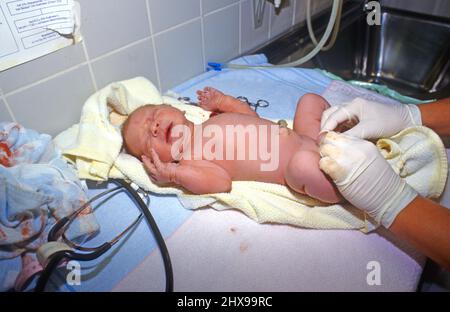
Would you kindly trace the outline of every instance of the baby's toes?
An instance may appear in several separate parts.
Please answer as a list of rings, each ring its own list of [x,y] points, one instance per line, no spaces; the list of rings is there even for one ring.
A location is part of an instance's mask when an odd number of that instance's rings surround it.
[[[205,92],[201,90],[198,90],[197,93],[197,97],[200,98],[204,96],[205,94]]]
[[[199,100],[201,100],[203,102],[208,102],[210,98],[210,94],[206,92],[203,93],[203,94],[199,96]]]
[[[214,88],[210,87],[208,87],[208,94],[212,96],[216,96],[220,94],[221,92],[218,90]]]
[[[213,94],[212,94],[208,92],[208,94],[207,92],[204,96],[206,101],[211,101],[212,97],[213,99]]]
[[[199,104],[203,104],[205,100],[205,98],[202,94],[201,96],[198,96],[198,100]]]

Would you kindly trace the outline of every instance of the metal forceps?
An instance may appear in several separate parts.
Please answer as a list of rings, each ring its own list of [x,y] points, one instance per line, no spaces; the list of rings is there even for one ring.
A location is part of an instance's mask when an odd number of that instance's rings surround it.
[[[255,113],[259,107],[260,107],[264,108],[269,106],[269,102],[265,100],[261,99],[257,100],[256,103],[253,103],[248,100],[249,99],[244,96],[238,96],[237,99],[247,104],[251,107],[254,107]]]

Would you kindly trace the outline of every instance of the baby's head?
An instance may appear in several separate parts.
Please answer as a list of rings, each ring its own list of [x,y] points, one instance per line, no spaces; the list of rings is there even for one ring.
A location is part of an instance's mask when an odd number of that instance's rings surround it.
[[[151,159],[151,149],[153,148],[163,162],[169,162],[174,160],[171,154],[171,149],[174,139],[171,135],[172,128],[177,125],[188,125],[189,121],[185,117],[183,112],[175,108],[168,105],[153,105],[149,104],[141,107],[132,112],[122,126],[122,134],[125,148],[128,153],[140,159],[143,154]]]

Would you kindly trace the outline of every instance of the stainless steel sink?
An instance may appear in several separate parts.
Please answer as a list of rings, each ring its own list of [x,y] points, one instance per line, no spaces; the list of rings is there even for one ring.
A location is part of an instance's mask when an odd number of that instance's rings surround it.
[[[344,5],[339,36],[333,48],[325,52],[321,52],[304,67],[318,67],[331,72],[347,80],[352,79],[377,83],[385,85],[403,94],[422,99],[435,99],[450,97],[450,19],[429,16],[388,8],[382,8],[382,22],[380,26],[369,26],[366,21],[366,14],[363,9],[363,1],[348,1]],[[268,45],[256,51],[267,55],[271,63],[280,63],[296,59],[312,48],[310,40],[305,26],[301,25]],[[326,12],[313,21],[314,28],[319,37],[324,30],[330,13]]]

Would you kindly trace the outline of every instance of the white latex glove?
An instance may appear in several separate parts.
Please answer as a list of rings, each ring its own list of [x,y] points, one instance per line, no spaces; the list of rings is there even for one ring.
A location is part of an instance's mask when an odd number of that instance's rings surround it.
[[[357,98],[343,105],[333,106],[322,113],[321,126],[322,131],[334,131],[338,125],[347,121],[360,121],[357,125],[345,132],[346,134],[367,139],[375,139],[392,136],[404,129],[411,126],[422,125],[420,110],[416,105],[410,104],[388,104],[373,102],[361,98]]]
[[[329,175],[334,181],[342,195],[352,204],[356,207],[365,211],[379,223],[388,228],[389,228],[400,211],[408,205],[417,195],[416,191],[397,175],[373,143],[343,134],[339,134],[335,132],[329,132],[322,140],[320,147],[320,153],[322,157],[320,161],[320,169]]]

